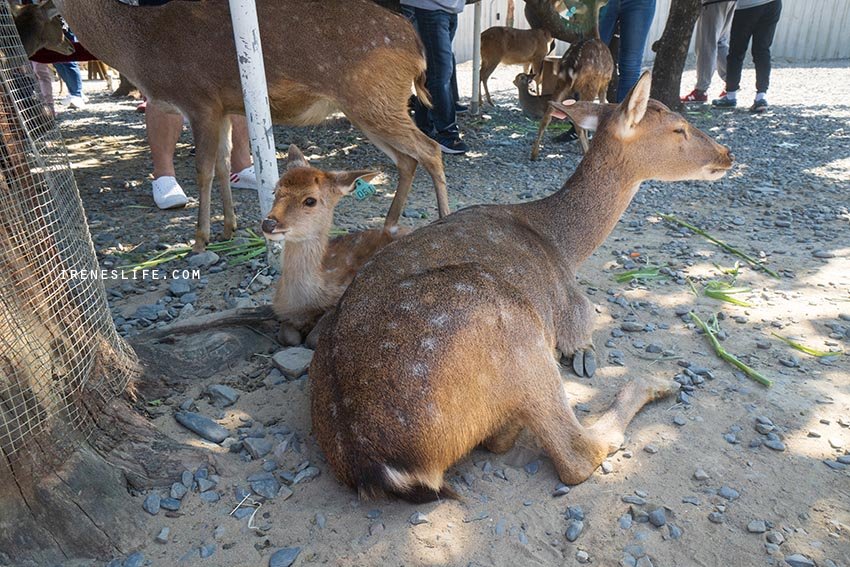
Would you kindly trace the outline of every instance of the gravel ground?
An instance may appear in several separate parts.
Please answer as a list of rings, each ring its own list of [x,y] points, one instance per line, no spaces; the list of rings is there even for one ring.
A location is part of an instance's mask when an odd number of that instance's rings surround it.
[[[818,359],[792,349],[771,335],[777,333],[821,350],[847,351],[850,341],[850,67],[847,62],[801,65],[779,62],[774,69],[769,112],[760,116],[700,108],[687,113],[690,121],[733,149],[738,164],[716,183],[645,183],[613,233],[580,271],[581,283],[599,308],[594,339],[602,366],[593,380],[563,376],[581,419],[594,419],[630,375],[645,374],[679,380],[685,395],[647,407],[633,422],[626,445],[583,485],[561,490],[552,466],[530,435],[524,434],[514,450],[500,457],[478,449],[446,474],[464,500],[415,507],[395,501],[362,502],[335,481],[310,436],[307,378],[288,379],[279,369],[290,363],[261,356],[238,361],[179,394],[145,407],[165,433],[218,454],[219,469],[188,478],[189,494],[175,504],[180,511],[159,511],[126,554],[137,551],[154,565],[289,565],[280,548],[301,548],[295,565],[571,565],[591,562],[600,565],[850,565],[850,496],[846,454],[850,446],[850,364],[843,354]],[[196,208],[161,213],[152,205],[143,118],[132,111],[136,103],[94,94],[87,110],[64,112],[59,116],[102,265],[113,266],[187,240],[193,234]],[[521,117],[511,81],[518,68],[499,68],[489,83],[498,107],[461,121],[470,154],[444,157],[452,209],[479,203],[515,202],[545,196],[561,186],[581,157],[577,145],[557,145],[547,137],[539,163],[527,160],[536,125]],[[270,300],[272,277],[260,260],[249,264],[203,266],[203,278],[182,283],[147,280],[108,283],[116,324],[128,337],[177,317]],[[390,161],[340,118],[317,128],[275,128],[279,149],[296,142],[316,166],[328,169],[380,167],[387,173],[377,195],[365,201],[342,200],[336,225],[350,230],[381,224],[396,177]],[[753,290],[740,296],[750,307],[722,303],[691,292],[732,267],[737,259],[688,231],[663,222],[657,213],[671,213],[762,259],[782,276],[776,280],[743,265],[735,283]],[[717,358],[684,315],[692,308],[705,318],[716,313],[725,347],[776,382],[767,390]],[[212,418],[229,430],[224,444],[206,443],[174,420],[180,405]],[[436,217],[435,198],[426,174],[418,173],[404,221],[418,227]],[[615,283],[614,274],[647,263],[663,267],[664,279],[638,284]],[[252,522],[227,516],[249,488],[269,496]],[[177,156],[177,173],[190,195],[195,193],[189,134],[184,135]],[[256,227],[259,221],[255,194],[236,190],[240,226]],[[231,385],[239,399],[224,409],[211,403],[208,385]],[[462,94],[469,95],[470,65],[459,67]],[[139,514],[154,508],[155,496],[138,495]],[[687,71],[682,90],[689,91],[695,74]],[[755,82],[752,69],[744,71],[744,86]],[[167,265],[167,269],[189,267],[191,259]],[[214,217],[213,235],[221,232],[221,215]]]

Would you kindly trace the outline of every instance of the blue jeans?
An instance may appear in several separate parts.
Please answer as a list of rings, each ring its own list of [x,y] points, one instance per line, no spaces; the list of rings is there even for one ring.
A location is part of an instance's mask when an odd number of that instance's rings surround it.
[[[617,90],[617,102],[621,102],[639,79],[643,55],[648,35],[655,11],[656,5],[656,0],[612,0],[600,11],[600,35],[603,42],[610,43],[618,20],[620,24],[620,41],[618,63],[619,76]]]
[[[55,63],[54,66],[59,76],[68,88],[70,96],[77,97],[81,97],[83,85],[79,65],[76,61],[64,63]]]
[[[457,15],[439,10],[427,10],[402,6],[403,13],[414,25],[424,45],[427,65],[426,74],[426,87],[430,94],[433,107],[429,109],[417,101],[415,109],[415,120],[418,127],[426,133],[452,137],[458,136],[455,107],[456,88],[455,67],[452,42],[456,32],[458,20]]]

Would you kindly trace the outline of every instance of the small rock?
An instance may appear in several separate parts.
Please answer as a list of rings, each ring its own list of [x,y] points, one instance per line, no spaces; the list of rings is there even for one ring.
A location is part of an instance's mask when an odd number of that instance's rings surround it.
[[[204,501],[208,503],[214,503],[220,500],[220,494],[214,491],[207,491],[199,494],[199,497]]]
[[[185,427],[203,438],[215,443],[219,443],[228,437],[229,433],[227,429],[210,419],[197,413],[185,411],[187,412],[176,412],[175,417],[176,421]]]
[[[686,423],[686,419],[682,416],[678,415],[673,417],[673,423],[677,425],[678,426],[684,426]]]
[[[576,560],[581,564],[585,564],[589,562],[590,558],[589,554],[586,551],[580,550],[576,552]]]
[[[167,544],[169,539],[170,531],[170,527],[163,527],[155,538],[155,542],[162,544]]]
[[[601,469],[604,474],[610,474],[613,470],[613,464],[608,460],[604,460],[601,465]]]
[[[767,531],[766,523],[762,520],[754,520],[749,522],[747,526],[747,531],[751,533],[761,534]]]
[[[243,440],[243,445],[253,459],[259,459],[270,453],[273,447],[271,442],[263,438],[254,438],[250,437]]]
[[[768,542],[778,545],[784,544],[785,539],[782,533],[778,531],[771,531],[767,533],[766,538]]]
[[[181,500],[189,490],[184,484],[180,483],[175,483],[171,485],[170,493],[170,497],[174,499]]]
[[[293,479],[292,484],[298,484],[302,482],[306,482],[316,477],[320,474],[320,470],[314,466],[308,466],[297,474]]]
[[[708,480],[710,477],[703,469],[699,468],[694,472],[693,477],[696,480],[701,481]]]
[[[540,465],[540,460],[535,460],[530,462],[525,465],[524,469],[528,475],[535,475],[539,471]]]
[[[850,454],[846,454],[837,458],[837,462],[841,463],[842,464],[846,464],[850,465]]]
[[[558,497],[566,495],[571,491],[570,487],[563,484],[559,483],[556,487],[552,495],[554,497]]]
[[[824,460],[823,462],[830,468],[834,470],[846,470],[848,467],[848,465],[838,461]]]
[[[186,280],[180,279],[176,279],[171,282],[169,286],[169,292],[172,296],[177,297],[187,294],[191,292],[191,287],[190,283]]]
[[[669,537],[674,540],[678,540],[681,536],[683,532],[681,528],[672,523],[667,525],[668,527]]]
[[[420,512],[414,512],[409,518],[409,523],[413,525],[418,525],[422,524],[429,523],[429,521],[426,515]]]
[[[320,529],[324,529],[326,525],[327,521],[326,517],[321,513],[319,512],[320,513],[316,513],[315,520],[316,524]]]
[[[379,509],[372,509],[372,510],[367,511],[366,518],[371,519],[375,519],[379,518],[382,514],[382,511]]]
[[[194,481],[194,477],[190,471],[187,470],[182,472],[181,477],[181,482],[187,489],[191,488]]]
[[[163,509],[170,511],[178,511],[181,505],[181,501],[177,499],[172,498],[168,497],[170,498],[165,498],[161,499],[160,506]]]
[[[580,506],[569,506],[566,513],[567,518],[582,521],[586,518],[585,517],[583,510]]]
[[[219,255],[212,251],[208,251],[203,252],[194,255],[188,258],[188,263],[190,267],[201,268],[211,266],[215,264],[219,261]]]
[[[233,404],[238,400],[240,395],[238,391],[228,386],[220,384],[208,386],[207,391],[214,405],[218,407],[227,407]]]
[[[636,567],[654,567],[654,566],[651,560],[648,556],[643,556],[645,557],[642,557],[637,560]]]
[[[816,258],[825,259],[835,258],[835,253],[831,251],[827,250],[820,249],[814,251],[812,255]]]
[[[764,445],[773,450],[778,452],[782,452],[786,450],[786,446],[774,433],[769,434],[767,439],[764,440]],[[772,434],[776,437],[771,437]]]
[[[713,523],[720,524],[724,522],[724,517],[722,513],[718,512],[714,511],[716,512],[711,512],[708,516],[709,521]]]
[[[143,503],[143,507],[145,511],[152,515],[157,515],[160,508],[161,500],[160,495],[156,493],[150,493],[145,499]]]
[[[620,517],[618,521],[619,527],[622,529],[628,529],[632,526],[633,520],[632,515],[627,513]]]
[[[647,453],[651,454],[655,454],[658,453],[658,448],[651,444],[649,444],[645,446],[643,450]]]
[[[691,496],[687,496],[682,498],[682,502],[685,503],[691,504],[695,506],[699,506],[700,505],[700,501],[697,497]]]
[[[722,486],[718,491],[718,495],[727,500],[732,501],[738,499],[740,495],[738,491],[727,486]]]
[[[269,567],[289,567],[294,563],[301,551],[301,547],[295,547],[293,548],[285,548],[277,551],[269,558]]]
[[[645,325],[641,323],[637,322],[623,322],[621,325],[621,330],[628,332],[641,332],[645,330]]]
[[[271,473],[265,473],[261,475],[256,475],[261,477],[249,482],[252,490],[258,495],[268,499],[276,498],[281,488],[280,484]]]
[[[214,488],[217,483],[213,481],[206,478],[202,478],[197,480],[198,486],[198,492],[205,492]]]
[[[657,508],[649,512],[649,520],[651,524],[657,527],[663,527],[666,523],[666,516],[665,512],[663,508]]]
[[[207,558],[213,555],[215,551],[216,546],[213,544],[207,544],[209,545],[204,545],[200,547],[199,552],[201,558]]]
[[[282,373],[290,378],[295,379],[303,375],[308,369],[313,356],[313,351],[309,349],[301,347],[291,347],[279,351],[273,355],[272,360],[275,365]]]
[[[815,563],[807,557],[801,554],[794,554],[785,557],[785,562],[791,567],[814,567]]]
[[[640,506],[644,505],[646,502],[645,498],[639,496],[633,495],[626,495],[621,498],[622,502]]]
[[[135,552],[126,558],[123,563],[121,567],[141,567],[144,562],[144,556],[142,552]]]
[[[568,524],[565,534],[566,539],[571,542],[575,542],[582,532],[584,527],[583,522],[579,520],[571,519]]]

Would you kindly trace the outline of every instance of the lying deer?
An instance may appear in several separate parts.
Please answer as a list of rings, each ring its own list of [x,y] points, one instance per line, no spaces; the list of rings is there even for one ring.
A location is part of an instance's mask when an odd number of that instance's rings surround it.
[[[598,11],[605,2],[596,2],[593,36],[572,44],[559,63],[558,78],[552,100],[561,101],[576,94],[581,101],[592,101],[597,98],[604,105],[607,101],[607,89],[613,75],[614,65],[609,48],[599,37],[598,22]],[[551,119],[551,108],[544,115],[540,123],[537,137],[532,147],[531,160],[537,160],[541,141]],[[583,152],[587,153],[589,146],[588,137],[585,129],[574,123]]]
[[[646,72],[620,106],[581,102],[552,105],[580,126],[598,130],[586,155],[562,189],[545,199],[519,204],[470,207],[422,228],[385,249],[363,267],[324,326],[310,369],[313,430],[337,478],[366,497],[389,493],[414,502],[454,496],[444,481],[444,471],[480,443],[494,452],[508,451],[523,428],[528,427],[544,446],[564,484],[577,484],[588,478],[608,454],[622,446],[626,427],[642,406],[677,389],[675,382],[634,376],[619,393],[609,410],[590,427],[579,424],[562,387],[558,351],[583,357],[591,346],[594,309],[575,280],[578,268],[608,236],[644,180],[717,180],[733,165],[730,152],[657,101],[649,100],[651,78]]]
[[[9,5],[14,22],[27,56],[31,56],[41,49],[48,49],[64,55],[69,55],[74,52],[74,47],[64,34],[63,26],[59,11],[52,0],[45,0],[35,4],[21,5],[10,3]]]
[[[263,234],[270,240],[285,241],[285,248],[282,257],[280,278],[273,302],[274,313],[281,322],[280,337],[285,344],[301,344],[302,336],[306,336],[329,309],[333,308],[360,268],[380,249],[409,232],[398,227],[375,229],[352,233],[329,240],[334,208],[343,196],[351,192],[358,180],[370,181],[378,172],[364,170],[340,172],[327,172],[311,167],[299,149],[293,144],[289,149],[286,172],[277,185],[274,204],[269,215],[262,223]],[[314,339],[308,339],[308,344],[314,344]]]
[[[418,163],[424,166],[434,183],[440,217],[450,212],[439,145],[417,128],[406,110],[412,85],[423,101],[429,101],[424,86],[425,61],[417,34],[407,20],[367,0],[326,0],[319,3],[300,0],[256,0],[273,122],[291,125],[317,124],[332,112],[340,111],[399,167],[398,185],[384,225],[389,229],[397,224],[410,190]],[[229,180],[229,114],[245,113],[228,3],[173,1],[158,7],[132,7],[113,0],[55,0],[71,28],[93,54],[125,75],[152,100],[171,104],[188,116],[195,139],[197,175],[200,199],[195,249],[202,250],[210,238],[210,195],[214,172],[219,179],[224,213],[224,238],[231,238],[236,226]],[[354,16],[358,25],[350,25]]]
[[[518,89],[518,97],[519,103],[524,115],[533,120],[539,120],[543,118],[549,107],[548,104],[552,97],[551,95],[535,95],[531,93],[529,88],[534,76],[524,73],[520,73],[515,78],[513,83]]]
[[[489,104],[494,107],[489,91],[487,81],[500,63],[531,65],[531,75],[541,76],[543,60],[549,51],[552,38],[550,33],[544,30],[528,29],[518,29],[499,26],[494,26],[482,32],[480,49],[481,55],[480,80],[483,84],[483,89]],[[479,105],[481,102],[481,93],[479,93]]]

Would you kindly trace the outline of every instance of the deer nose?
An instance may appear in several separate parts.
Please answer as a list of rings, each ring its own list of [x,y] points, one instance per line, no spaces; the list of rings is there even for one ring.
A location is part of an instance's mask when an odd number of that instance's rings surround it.
[[[272,218],[267,218],[262,221],[261,227],[263,232],[268,233],[273,233],[278,224],[276,220]]]

